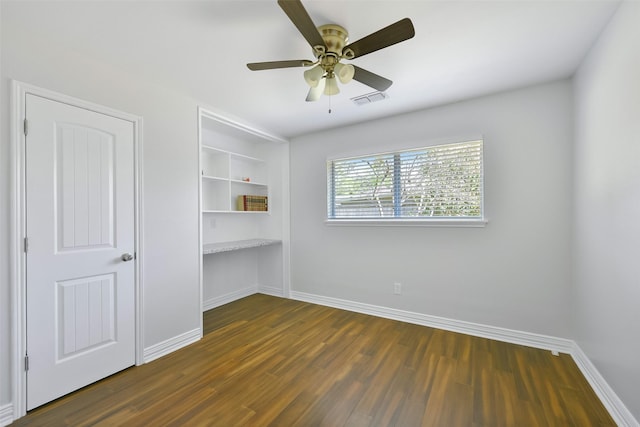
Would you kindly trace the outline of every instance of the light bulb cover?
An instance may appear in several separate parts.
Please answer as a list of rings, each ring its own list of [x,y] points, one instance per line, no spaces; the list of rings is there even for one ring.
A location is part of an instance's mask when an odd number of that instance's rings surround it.
[[[338,77],[341,83],[346,84],[350,82],[353,78],[355,73],[355,68],[350,64],[345,64],[339,63],[335,65],[335,73]]]
[[[309,69],[304,72],[304,78],[306,82],[309,86],[313,88],[317,86],[319,82],[322,78],[324,71],[320,65],[317,65]]]
[[[311,87],[307,96],[306,101],[309,102],[317,101],[322,95],[324,91],[326,82],[326,79],[322,78],[316,87]]]
[[[326,80],[326,84],[324,92],[325,95],[329,96],[338,94],[340,92],[335,76],[330,76],[332,77],[326,77],[325,80]]]

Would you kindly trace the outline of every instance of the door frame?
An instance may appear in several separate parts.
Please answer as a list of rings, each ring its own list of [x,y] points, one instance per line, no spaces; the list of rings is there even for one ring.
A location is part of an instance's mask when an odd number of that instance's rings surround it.
[[[26,351],[26,335],[27,331],[26,318],[26,254],[24,250],[24,240],[26,236],[26,190],[25,186],[26,168],[25,136],[24,127],[26,95],[33,95],[132,122],[134,129],[134,247],[136,258],[134,275],[135,313],[135,365],[143,365],[143,322],[142,249],[142,196],[142,117],[120,111],[15,80],[11,80],[10,135],[10,248],[10,283],[12,312],[11,317],[11,362],[13,418],[17,419],[26,415],[27,379],[24,363]]]

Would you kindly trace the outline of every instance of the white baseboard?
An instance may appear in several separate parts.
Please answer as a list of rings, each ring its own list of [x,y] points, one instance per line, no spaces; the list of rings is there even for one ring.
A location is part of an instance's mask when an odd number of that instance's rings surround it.
[[[202,308],[203,312],[232,302],[245,297],[258,293],[279,297],[284,297],[284,292],[281,287],[261,285],[257,285],[242,289],[203,301]]]
[[[257,292],[263,294],[279,297],[284,297],[284,292],[282,288],[283,287],[279,287],[260,285]]]
[[[578,345],[572,340],[479,324],[400,310],[357,302],[300,292],[291,291],[290,298],[298,300],[371,315],[470,335],[562,353],[570,354],[579,368],[618,426],[630,427],[640,427],[638,422]]]
[[[574,347],[574,342],[570,340],[543,335],[513,330],[492,326],[434,316],[346,300],[293,291],[290,298],[294,299],[371,315],[455,332],[542,349],[570,354]]]
[[[11,404],[6,404],[1,406],[0,407],[0,426],[4,427],[10,424],[14,421],[13,416],[13,405]]]
[[[245,288],[203,301],[202,307],[202,311],[206,311],[229,303],[248,296],[258,293],[258,285]]]
[[[572,352],[572,356],[577,365],[595,392],[618,426],[633,427],[640,427],[640,423],[635,418],[613,390],[602,376],[595,366],[579,346],[574,342],[574,348]]]
[[[181,348],[198,341],[202,338],[202,331],[198,328],[192,330],[149,347],[144,349],[143,355],[144,363],[147,363],[173,352]]]

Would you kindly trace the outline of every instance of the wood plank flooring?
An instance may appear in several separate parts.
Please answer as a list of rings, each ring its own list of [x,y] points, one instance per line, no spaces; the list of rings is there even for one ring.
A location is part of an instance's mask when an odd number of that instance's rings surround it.
[[[257,294],[204,313],[205,335],[201,341],[148,364],[126,370],[35,410],[12,425],[17,426],[319,426],[581,426],[615,426],[614,422],[568,355],[554,356],[549,352],[286,299]]]

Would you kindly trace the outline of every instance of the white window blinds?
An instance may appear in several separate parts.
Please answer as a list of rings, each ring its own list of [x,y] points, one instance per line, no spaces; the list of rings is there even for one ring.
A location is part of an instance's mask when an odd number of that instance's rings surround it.
[[[467,142],[428,147],[412,150],[327,161],[328,193],[328,219],[412,218],[483,218],[483,141],[471,141]]]

